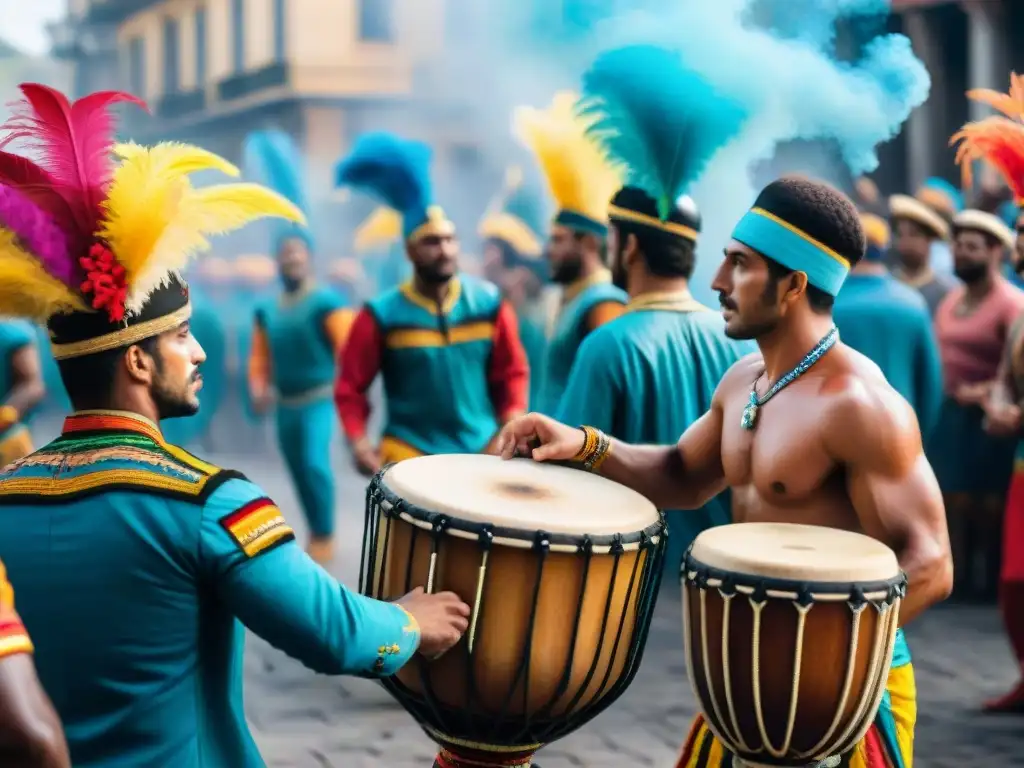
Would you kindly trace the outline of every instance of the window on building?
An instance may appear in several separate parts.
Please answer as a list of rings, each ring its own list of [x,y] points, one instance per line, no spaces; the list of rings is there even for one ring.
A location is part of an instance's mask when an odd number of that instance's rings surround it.
[[[163,24],[163,93],[176,93],[180,86],[180,62],[179,47],[180,43],[179,26],[177,19],[171,18],[165,18]]]
[[[286,0],[273,0],[274,17],[273,18],[274,50],[274,57],[276,61],[280,62],[284,61],[286,52]]]
[[[394,23],[394,0],[361,0],[358,4],[359,20],[359,36],[361,40],[371,42],[392,42],[395,36]]]
[[[125,72],[128,89],[132,94],[144,99],[146,95],[145,49],[143,37],[134,37],[128,41],[126,53]]]
[[[233,70],[237,73],[243,72],[245,68],[245,0],[232,0],[232,54]]]
[[[196,61],[196,83],[198,88],[202,88],[206,82],[207,72],[207,41],[206,18],[206,7],[198,7],[194,16],[195,29]]]

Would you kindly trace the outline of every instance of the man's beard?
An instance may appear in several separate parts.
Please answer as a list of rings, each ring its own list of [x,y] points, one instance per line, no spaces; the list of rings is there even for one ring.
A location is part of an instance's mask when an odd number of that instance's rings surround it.
[[[449,282],[453,275],[446,271],[443,272],[434,265],[416,265],[414,269],[417,276],[421,281],[429,285],[439,286]]]
[[[582,260],[578,258],[569,258],[559,263],[554,267],[552,275],[552,280],[561,285],[568,285],[578,280],[582,273]]]
[[[778,319],[764,320],[744,323],[740,322],[738,307],[724,295],[720,294],[720,305],[733,313],[732,318],[726,323],[725,336],[735,340],[754,340],[764,336],[775,330],[778,323]],[[776,285],[770,281],[761,297],[762,306],[769,307],[774,305]]]
[[[612,276],[612,282],[618,288],[624,291],[628,291],[628,273],[624,264],[624,255],[621,251],[615,255],[611,268]]]
[[[956,276],[966,284],[973,284],[984,278],[988,272],[989,266],[984,263],[964,263],[966,264],[955,265],[954,271]]]
[[[158,413],[161,420],[171,418],[186,417],[194,415],[200,410],[200,404],[198,399],[191,396],[189,390],[190,385],[197,380],[199,374],[198,369],[180,391],[172,390],[162,375],[158,375],[151,391],[151,395],[157,408]]]

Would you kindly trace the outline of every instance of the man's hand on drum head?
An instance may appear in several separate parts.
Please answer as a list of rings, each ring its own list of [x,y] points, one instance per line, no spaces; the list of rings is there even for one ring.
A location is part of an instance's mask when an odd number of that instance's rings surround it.
[[[495,453],[505,459],[509,459],[519,456],[531,458],[536,461],[549,461],[570,460],[577,456],[584,446],[585,434],[581,429],[569,426],[538,413],[530,413],[510,420],[502,430],[496,444]]]
[[[442,655],[459,641],[467,629],[471,608],[454,592],[442,592],[435,594],[428,594],[421,588],[417,588],[397,601],[418,623],[420,630],[420,641],[419,652],[427,658],[432,659]]]

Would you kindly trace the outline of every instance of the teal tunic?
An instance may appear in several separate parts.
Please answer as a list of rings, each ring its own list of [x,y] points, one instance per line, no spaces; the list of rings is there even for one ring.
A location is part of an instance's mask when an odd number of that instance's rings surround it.
[[[923,438],[927,439],[937,424],[943,401],[943,388],[941,359],[927,303],[918,292],[888,275],[871,275],[851,274],[836,299],[833,316],[843,342],[866,356],[879,366],[888,381],[910,404],[916,412]]]
[[[15,383],[12,358],[16,352],[36,342],[36,330],[31,324],[18,320],[5,320],[0,322],[0,405],[8,398]],[[25,430],[34,413],[30,412],[21,415],[20,422],[0,430],[0,442],[11,438],[18,432]]]
[[[206,293],[192,285],[191,290],[192,316],[190,322],[191,331],[206,355],[206,361],[200,365],[204,385],[200,391],[201,408],[198,413],[189,417],[169,419],[160,424],[167,440],[178,445],[189,445],[208,436],[223,401],[227,379],[227,330],[218,310]]]
[[[18,609],[35,644],[35,663],[43,685],[61,718],[75,768],[256,768],[264,765],[246,723],[242,695],[244,626],[319,673],[392,676],[415,652],[419,638],[414,622],[397,605],[367,599],[349,591],[301,552],[285,519],[260,488],[237,473],[215,467],[165,443],[154,425],[130,414],[96,413],[70,416],[59,439],[0,473],[0,556],[18,590]]]
[[[383,344],[380,366],[387,404],[387,417],[383,436],[396,439],[425,454],[478,453],[484,449],[500,427],[491,397],[488,375],[497,317],[501,304],[499,289],[491,283],[466,275],[462,275],[451,283],[448,298],[440,308],[418,295],[408,283],[371,300],[366,305],[379,329]]]
[[[320,538],[333,534],[335,522],[335,486],[331,463],[331,449],[337,430],[337,419],[333,403],[333,386],[336,366],[335,351],[326,332],[326,318],[344,305],[341,297],[330,287],[317,286],[293,295],[284,294],[255,311],[256,324],[266,334],[270,352],[273,383],[278,395],[276,422],[278,442],[312,533]]]
[[[541,410],[550,415],[554,414],[567,388],[570,373],[577,353],[588,333],[587,318],[590,311],[600,304],[608,302],[627,303],[628,297],[626,293],[609,282],[598,282],[587,286],[561,308],[547,351]]]
[[[684,432],[711,407],[713,393],[729,367],[742,357],[757,350],[754,342],[729,340],[725,335],[722,316],[682,293],[641,295],[628,306],[626,314],[590,333],[581,346],[557,413],[558,420],[571,425],[590,425],[630,444],[675,444]],[[677,571],[683,554],[696,536],[707,528],[731,522],[731,501],[727,491],[698,510],[665,512],[671,530],[665,568]]]

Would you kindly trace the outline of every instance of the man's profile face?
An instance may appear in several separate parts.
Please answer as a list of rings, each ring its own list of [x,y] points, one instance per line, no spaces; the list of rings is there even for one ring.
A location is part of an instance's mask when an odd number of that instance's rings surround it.
[[[281,275],[285,281],[294,284],[302,283],[309,275],[310,256],[307,244],[300,238],[291,237],[282,243],[278,253],[278,263]]]
[[[407,245],[407,252],[417,276],[427,284],[438,285],[446,283],[455,275],[458,268],[459,247],[457,239],[451,235],[429,235]]]
[[[927,231],[916,222],[898,218],[895,223],[893,244],[902,264],[909,269],[916,270],[926,267],[929,263],[932,239]]]
[[[186,322],[177,328],[158,337],[154,356],[155,372],[150,392],[161,419],[189,416],[196,414],[200,407],[199,391],[203,385],[199,366],[207,359],[204,351],[191,332],[190,324]]]
[[[725,249],[725,257],[712,282],[712,289],[719,293],[719,299],[726,325],[726,335],[734,339],[756,339],[774,330],[780,320],[780,300],[778,284],[772,280],[765,260],[758,252],[732,239]]]
[[[552,280],[561,285],[566,285],[572,283],[578,279],[582,273],[582,246],[581,239],[569,228],[556,224],[552,228],[548,243],[547,254],[551,270]]]

